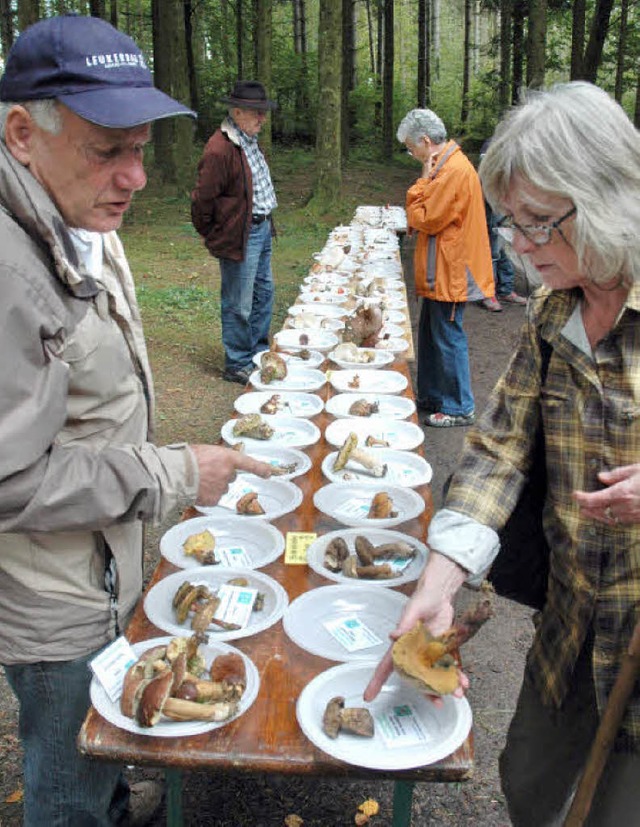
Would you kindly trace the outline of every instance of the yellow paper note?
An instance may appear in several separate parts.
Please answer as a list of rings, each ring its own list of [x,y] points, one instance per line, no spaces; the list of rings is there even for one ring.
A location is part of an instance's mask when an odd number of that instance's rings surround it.
[[[307,564],[307,548],[317,537],[317,533],[297,532],[288,532],[286,536],[285,564],[296,565],[302,565]]]

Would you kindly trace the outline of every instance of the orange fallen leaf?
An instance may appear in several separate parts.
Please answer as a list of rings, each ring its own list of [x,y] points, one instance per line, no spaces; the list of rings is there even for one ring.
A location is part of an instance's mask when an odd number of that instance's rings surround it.
[[[359,811],[370,817],[378,814],[379,810],[379,804],[376,800],[368,799],[361,804],[358,808]]]
[[[5,799],[5,803],[9,804],[18,803],[22,801],[24,796],[24,792],[22,788],[18,788]]]
[[[303,819],[299,816],[295,814],[290,814],[285,817],[284,821],[285,827],[302,827],[303,823]]]

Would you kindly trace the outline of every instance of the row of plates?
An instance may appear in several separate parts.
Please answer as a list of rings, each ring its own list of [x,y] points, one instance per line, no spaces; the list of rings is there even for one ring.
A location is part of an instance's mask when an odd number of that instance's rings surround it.
[[[261,370],[256,370],[251,374],[250,382],[257,390],[268,391],[275,393],[282,391],[313,392],[321,389],[327,381],[340,393],[365,393],[400,394],[409,386],[406,376],[394,370],[363,370],[357,369],[329,371],[325,374],[321,370],[297,366],[288,372],[284,379],[264,383],[261,379]]]

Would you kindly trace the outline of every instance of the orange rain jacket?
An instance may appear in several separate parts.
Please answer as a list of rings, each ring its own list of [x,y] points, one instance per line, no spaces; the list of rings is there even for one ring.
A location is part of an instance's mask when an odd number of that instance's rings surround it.
[[[429,178],[421,178],[408,190],[406,204],[408,226],[418,232],[414,261],[414,273],[417,295],[436,301],[460,303],[491,297],[495,294],[492,263],[481,184],[473,165],[454,141],[449,141],[442,150]]]

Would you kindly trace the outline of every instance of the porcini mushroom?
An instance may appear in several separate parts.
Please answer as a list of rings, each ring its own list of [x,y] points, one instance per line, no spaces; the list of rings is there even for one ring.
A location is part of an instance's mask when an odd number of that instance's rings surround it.
[[[351,460],[361,465],[375,477],[381,477],[385,475],[387,471],[387,465],[382,463],[372,455],[357,447],[358,445],[358,438],[356,433],[350,432],[339,451],[333,467],[334,472],[338,472],[344,469],[347,463]]]

